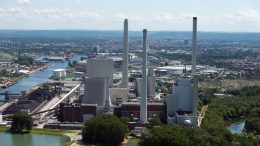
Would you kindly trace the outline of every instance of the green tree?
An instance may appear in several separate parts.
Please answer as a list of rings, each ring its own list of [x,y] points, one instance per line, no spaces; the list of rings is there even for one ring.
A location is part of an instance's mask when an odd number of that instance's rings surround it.
[[[83,128],[82,133],[83,141],[89,143],[99,144],[106,145],[119,145],[124,139],[124,138],[128,132],[128,128],[121,120],[114,116],[110,116],[102,115],[101,116],[97,116],[90,120],[85,123],[85,127]]]
[[[260,133],[260,118],[250,118],[246,120],[245,124],[245,128],[247,131],[248,132],[253,132],[257,134],[258,136]]]
[[[17,113],[15,113],[13,117],[13,120],[11,126],[11,131],[14,132],[22,132],[24,130],[30,131],[33,125],[33,121],[32,117],[26,114],[19,112]]]
[[[18,64],[25,65],[29,65],[33,64],[34,60],[32,57],[26,56],[19,56],[17,62],[18,60]]]
[[[127,117],[121,117],[120,119],[122,123],[123,123],[128,126],[128,124],[130,121],[131,120]]]
[[[151,128],[155,126],[159,126],[162,125],[162,124],[159,118],[151,118],[153,119],[149,120],[148,128]]]

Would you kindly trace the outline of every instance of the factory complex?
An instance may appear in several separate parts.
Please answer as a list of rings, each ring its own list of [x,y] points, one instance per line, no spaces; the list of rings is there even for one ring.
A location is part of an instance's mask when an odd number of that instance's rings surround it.
[[[208,75],[216,72],[207,69],[206,71],[204,66],[196,66],[197,38],[197,19],[195,16],[193,20],[192,45],[192,54],[191,52],[192,61],[191,65],[184,65],[177,62],[175,66],[155,66],[150,64],[154,58],[149,57],[147,51],[149,47],[147,41],[149,34],[145,28],[143,31],[142,51],[139,55],[139,63],[130,60],[137,57],[129,52],[128,27],[128,21],[126,18],[124,22],[122,57],[108,56],[97,52],[94,57],[87,57],[76,63],[75,72],[82,72],[82,81],[56,81],[49,83],[43,84],[36,89],[31,91],[30,95],[25,95],[4,110],[3,111],[4,117],[8,120],[8,116],[18,111],[22,111],[32,115],[36,122],[35,125],[42,125],[46,128],[79,129],[83,126],[83,122],[87,121],[93,117],[103,114],[106,115],[115,115],[118,117],[126,117],[130,119],[129,125],[133,127],[146,125],[153,118],[159,118],[163,123],[170,124],[176,123],[193,127],[200,126],[203,115],[197,110],[198,100],[198,74]],[[164,94],[157,84],[163,81],[171,84],[171,94]],[[55,69],[52,76],[60,78],[66,76],[66,69]],[[54,60],[58,58],[48,58]],[[1,121],[2,123],[2,115],[0,115]]]
[[[132,71],[129,71],[128,36],[128,20],[124,20],[123,47],[123,52],[122,59],[113,59],[106,57],[97,55],[96,57],[87,59],[83,62],[79,62],[79,64],[84,63],[85,74],[84,85],[84,92],[77,103],[61,103],[59,107],[59,118],[60,122],[84,122],[97,115],[102,114],[109,115],[113,114],[119,117],[125,117],[129,118],[131,124],[146,124],[151,119],[155,117],[159,118],[162,122],[170,124],[174,123],[192,126],[200,126],[202,115],[197,109],[198,99],[198,77],[196,73],[196,59],[197,39],[197,18],[193,17],[192,66],[164,67],[153,67],[148,65],[147,60],[147,30],[143,29],[143,39],[141,71],[139,76],[132,82],[129,81],[129,77]],[[156,82],[158,75],[156,75],[163,70],[165,70],[174,74],[180,73],[185,75],[177,78],[173,88],[172,94],[165,97],[156,92]],[[118,66],[115,65],[116,60],[121,67],[121,81],[115,83],[116,78],[114,79],[115,76],[114,71]],[[182,72],[185,68],[186,73]],[[191,73],[188,73],[190,69]]]

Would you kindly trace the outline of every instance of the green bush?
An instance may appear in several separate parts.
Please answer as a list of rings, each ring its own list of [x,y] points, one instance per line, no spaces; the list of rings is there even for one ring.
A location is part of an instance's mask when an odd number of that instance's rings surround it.
[[[85,127],[83,128],[82,133],[83,141],[87,143],[95,144],[110,145],[119,145],[124,139],[124,138],[128,132],[128,128],[126,124],[124,124],[121,120],[114,116],[108,116],[102,115],[104,116],[97,116],[94,118],[90,120],[85,123]]]
[[[29,130],[27,131],[31,130],[31,129],[33,125],[33,121],[32,117],[26,114],[18,112],[19,113],[15,113],[13,117],[13,120],[11,125],[11,129],[9,129],[13,132],[18,132],[18,133],[23,131],[24,130]]]
[[[247,131],[248,132],[253,132],[257,134],[258,136],[260,133],[260,118],[250,118],[246,120],[245,124],[245,128]]]

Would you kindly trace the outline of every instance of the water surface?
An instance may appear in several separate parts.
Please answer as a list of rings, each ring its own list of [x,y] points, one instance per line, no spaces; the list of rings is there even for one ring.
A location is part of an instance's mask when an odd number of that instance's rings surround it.
[[[245,124],[244,120],[243,122],[240,122],[232,124],[231,125],[227,127],[231,132],[233,134],[237,133],[238,134],[239,134],[243,131]]]
[[[16,134],[4,133],[0,132],[0,146],[60,146],[64,145],[67,141],[67,138],[62,136],[47,135],[37,134]]]

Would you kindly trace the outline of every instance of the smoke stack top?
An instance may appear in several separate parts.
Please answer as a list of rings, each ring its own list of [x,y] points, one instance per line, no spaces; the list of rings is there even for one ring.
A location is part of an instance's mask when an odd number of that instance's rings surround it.
[[[196,72],[196,63],[197,47],[197,17],[193,17],[193,25],[192,40],[192,71],[191,73],[192,79],[193,77]]]

